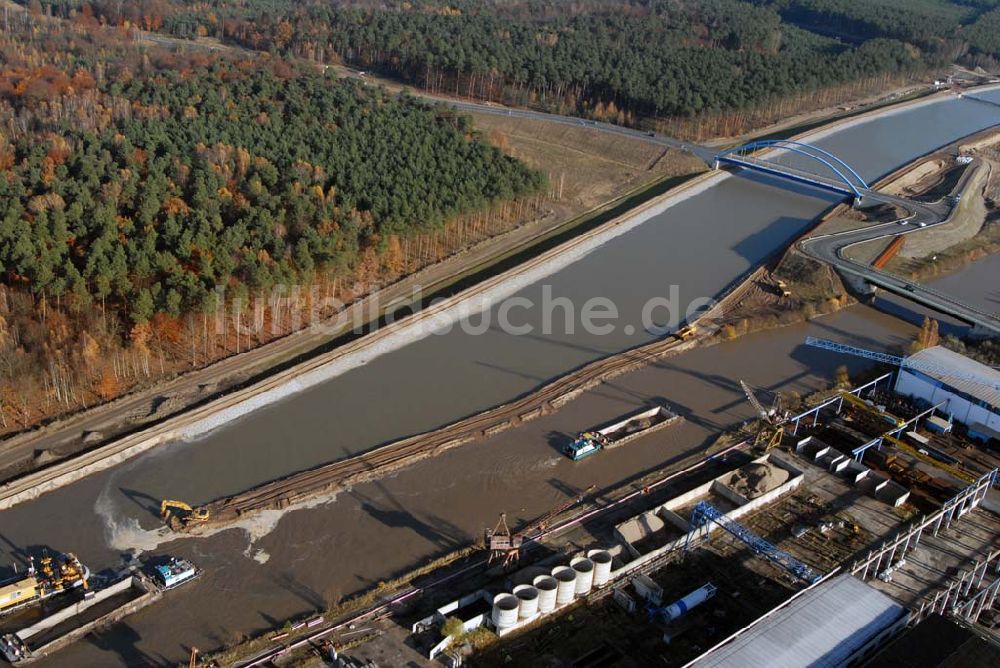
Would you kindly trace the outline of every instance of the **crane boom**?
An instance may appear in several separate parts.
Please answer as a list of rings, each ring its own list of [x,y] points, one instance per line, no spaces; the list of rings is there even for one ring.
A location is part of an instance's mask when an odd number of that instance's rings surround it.
[[[496,559],[502,558],[505,566],[518,560],[520,555],[521,548],[525,541],[528,534],[538,529],[544,529],[550,521],[573,506],[581,502],[585,497],[596,489],[596,485],[592,485],[581,493],[547,512],[516,532],[512,532],[506,523],[506,513],[501,513],[499,521],[494,529],[485,531],[485,545],[490,551],[488,563],[492,563]]]
[[[537,529],[546,527],[549,522],[554,518],[580,502],[597,487],[592,485],[581,493],[549,511],[529,524],[520,529],[513,535],[522,537]]]
[[[749,402],[758,414],[761,419],[769,423],[771,422],[771,414],[759,401],[751,388],[741,379],[739,383],[745,394]]]
[[[791,555],[765,540],[738,522],[728,517],[717,508],[706,501],[699,501],[693,509],[690,523],[692,530],[705,525],[716,524],[723,529],[747,545],[755,553],[764,557],[799,578],[811,584],[815,582],[821,577],[806,565]]]
[[[806,345],[841,353],[848,354],[879,362],[897,366],[906,369],[934,372],[954,378],[976,383],[993,389],[1000,390],[1000,384],[995,381],[978,375],[957,371],[952,368],[910,358],[893,355],[886,353],[873,351],[828,340],[808,336],[805,341]]]

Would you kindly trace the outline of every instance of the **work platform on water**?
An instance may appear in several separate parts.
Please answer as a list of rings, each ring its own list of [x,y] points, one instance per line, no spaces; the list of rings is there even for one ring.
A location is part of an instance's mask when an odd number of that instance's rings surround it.
[[[47,657],[81,639],[90,633],[121,621],[125,617],[158,601],[166,591],[188,583],[200,575],[202,571],[186,560],[174,558],[155,564],[142,564],[133,558],[117,570],[105,570],[91,577],[90,571],[70,554],[55,559],[45,556],[40,569],[30,568],[28,573],[4,587],[4,591],[15,600],[28,597],[26,592],[35,591],[33,598],[6,607],[6,611],[12,612],[61,594],[40,616],[33,610],[23,619],[15,615],[5,619],[5,632],[0,635],[0,655],[15,665],[27,664]]]

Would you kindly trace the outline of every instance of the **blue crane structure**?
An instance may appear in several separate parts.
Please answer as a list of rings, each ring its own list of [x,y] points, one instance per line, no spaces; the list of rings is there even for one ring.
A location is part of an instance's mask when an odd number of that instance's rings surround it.
[[[726,531],[743,542],[756,554],[764,557],[783,568],[795,576],[811,584],[819,580],[821,576],[812,571],[809,567],[788,553],[781,550],[737,522],[727,517],[718,509],[706,501],[699,501],[694,507],[690,521],[691,531],[688,535],[688,543],[691,535],[696,529],[714,522]]]
[[[956,370],[950,367],[919,360],[915,360],[910,357],[903,357],[864,349],[824,339],[808,336],[805,340],[806,345],[845,354],[849,354],[871,360],[896,366],[905,369],[910,369],[918,371],[932,372],[958,379],[976,383],[1000,391],[1000,384],[993,380],[977,375]]]

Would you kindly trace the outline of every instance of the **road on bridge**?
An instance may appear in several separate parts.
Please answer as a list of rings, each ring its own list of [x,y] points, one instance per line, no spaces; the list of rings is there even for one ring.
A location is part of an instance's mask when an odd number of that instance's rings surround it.
[[[807,255],[831,265],[844,276],[858,278],[864,281],[943,313],[951,315],[984,331],[1000,334],[1000,319],[996,315],[983,312],[950,296],[909,280],[848,259],[842,254],[848,247],[868,241],[922,231],[949,222],[956,208],[941,202],[927,204],[870,190],[865,196],[871,200],[900,207],[910,212],[909,216],[898,221],[873,225],[843,232],[812,237],[799,242],[798,246]]]

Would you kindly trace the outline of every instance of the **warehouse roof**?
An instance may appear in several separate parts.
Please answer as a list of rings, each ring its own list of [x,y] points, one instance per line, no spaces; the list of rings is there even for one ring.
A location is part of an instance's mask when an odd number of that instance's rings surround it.
[[[931,366],[917,366],[917,370],[926,375],[942,382],[954,389],[986,402],[994,408],[1000,407],[1000,371],[942,346],[935,346],[920,351],[906,358],[907,363],[925,364]],[[956,377],[948,374],[949,370],[964,377]],[[979,383],[971,378],[981,379]]]
[[[699,667],[722,666],[737,668],[756,666],[799,668],[803,666],[831,667],[840,666],[874,638],[908,615],[904,608],[882,593],[849,575],[844,574],[822,583],[794,599],[729,643],[701,657],[695,665]]]

